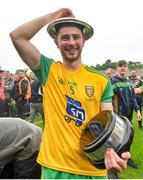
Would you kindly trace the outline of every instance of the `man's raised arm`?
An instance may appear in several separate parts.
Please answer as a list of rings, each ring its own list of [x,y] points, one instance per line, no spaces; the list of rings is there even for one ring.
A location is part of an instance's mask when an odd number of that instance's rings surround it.
[[[38,66],[40,62],[40,53],[39,51],[30,41],[33,37],[36,34],[46,25],[56,19],[64,17],[74,17],[74,16],[71,10],[67,8],[62,8],[56,11],[40,17],[30,21],[20,26],[13,30],[10,34],[11,39],[18,53],[24,62],[31,68]]]

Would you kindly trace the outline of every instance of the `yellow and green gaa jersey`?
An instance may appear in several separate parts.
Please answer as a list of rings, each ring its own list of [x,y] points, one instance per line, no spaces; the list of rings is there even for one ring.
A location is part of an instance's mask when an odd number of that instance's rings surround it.
[[[83,64],[79,69],[72,71],[65,68],[63,64],[55,61],[46,57],[41,54],[40,66],[36,68],[32,69],[39,79],[43,86],[43,101],[45,120],[45,125],[43,137],[39,154],[38,158],[38,162],[43,166],[53,169],[66,172],[77,174],[92,176],[102,176],[106,175],[106,170],[99,170],[95,168],[80,148],[80,137],[82,132],[86,125],[96,114],[100,112],[100,102],[112,102],[112,96],[113,94],[110,82],[105,76],[95,71],[95,69],[87,66]]]

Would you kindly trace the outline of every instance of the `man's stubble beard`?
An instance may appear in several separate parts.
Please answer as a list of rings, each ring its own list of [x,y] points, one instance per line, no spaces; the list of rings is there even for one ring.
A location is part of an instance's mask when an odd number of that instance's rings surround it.
[[[80,57],[81,59],[81,55],[82,49],[83,48],[78,49],[78,52],[76,56],[74,57],[75,56],[70,56],[66,55],[65,51],[66,52],[65,50],[61,50],[61,53],[63,60],[70,62],[73,62],[79,59]]]

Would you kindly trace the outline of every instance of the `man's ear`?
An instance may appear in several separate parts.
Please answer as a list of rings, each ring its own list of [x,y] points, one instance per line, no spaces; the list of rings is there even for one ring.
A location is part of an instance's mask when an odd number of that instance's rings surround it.
[[[85,43],[85,39],[83,39],[83,47]]]
[[[57,47],[58,48],[59,48],[58,41],[56,37],[54,40],[54,41]]]

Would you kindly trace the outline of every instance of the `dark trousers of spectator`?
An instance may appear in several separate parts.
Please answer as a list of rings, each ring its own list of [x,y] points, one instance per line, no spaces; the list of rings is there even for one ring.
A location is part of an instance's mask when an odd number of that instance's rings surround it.
[[[0,117],[10,117],[10,97],[9,99],[1,100],[0,101]]]
[[[5,115],[5,100],[0,100],[0,117],[4,117]]]
[[[41,175],[41,167],[36,161],[38,153],[39,152],[35,152],[30,158],[23,160],[15,160],[9,163],[2,169],[1,170],[0,175],[0,179],[40,179]]]
[[[21,118],[25,118],[24,117],[28,110],[29,106],[29,100],[24,100],[26,99],[18,98],[20,99],[16,100],[16,106],[17,112],[17,116]]]

